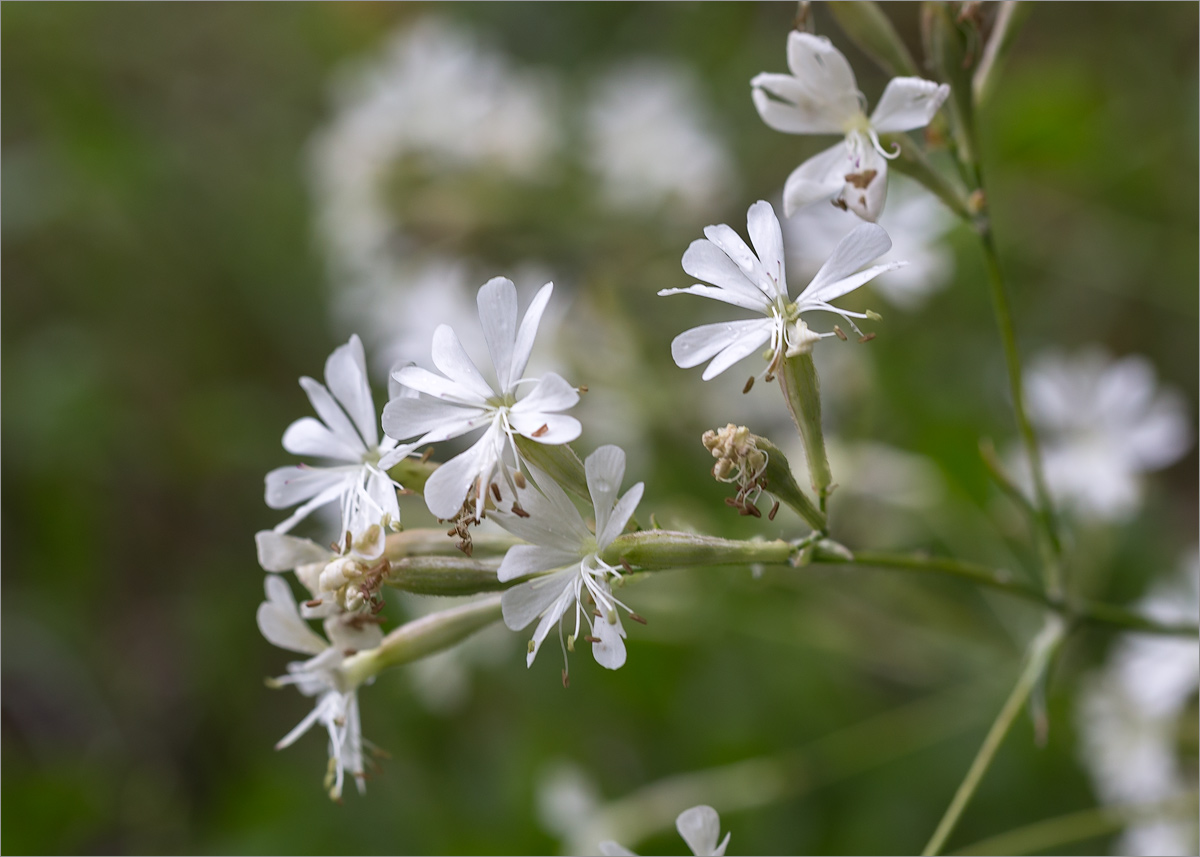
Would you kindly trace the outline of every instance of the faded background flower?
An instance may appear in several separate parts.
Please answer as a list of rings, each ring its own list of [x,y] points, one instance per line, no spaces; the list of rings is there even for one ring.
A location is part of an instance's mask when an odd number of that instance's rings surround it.
[[[628,592],[650,624],[637,628],[637,656],[615,674],[577,657],[565,692],[555,657],[524,667],[524,637],[435,666],[389,673],[359,694],[363,732],[391,756],[341,808],[330,804],[314,771],[328,751],[315,729],[282,754],[270,748],[302,715],[296,695],[264,688],[290,658],[261,639],[253,619],[263,583],[251,537],[281,517],[262,504],[262,475],[284,461],[279,435],[309,406],[297,384],[355,331],[366,343],[377,405],[394,359],[427,359],[433,327],[470,312],[476,289],[492,275],[512,277],[524,303],[551,278],[561,315],[547,319],[530,368],[583,383],[581,454],[617,442],[628,452],[627,481],[647,483],[638,516],[737,537],[796,533],[795,517],[749,522],[728,509],[700,439],[703,430],[739,421],[785,445],[792,431],[776,389],[728,374],[708,385],[670,360],[670,338],[714,317],[706,301],[661,300],[658,289],[691,286],[679,258],[707,223],[740,223],[754,199],[778,199],[788,172],[831,140],[776,133],[758,119],[748,81],[766,68],[781,69],[791,4],[418,4],[4,5],[0,48],[3,167],[3,525],[2,850],[16,852],[556,852],[565,833],[538,825],[537,774],[556,759],[579,764],[602,807],[672,776],[723,770],[751,759],[757,788],[689,794],[638,841],[610,833],[637,853],[681,852],[674,816],[698,802],[715,807],[735,853],[894,853],[922,847],[1015,675],[1019,647],[1040,619],[1027,606],[945,581],[866,571],[714,570],[657,574]],[[1139,354],[1153,366],[1156,390],[1178,390],[1194,438],[1197,380],[1197,6],[1190,4],[1037,4],[981,118],[992,213],[1025,356],[1102,344],[1115,361]],[[884,228],[923,232],[908,256],[941,259],[893,310],[884,277],[844,298],[847,308],[882,312],[872,343],[825,341],[817,348],[834,472],[833,535],[850,543],[951,553],[1021,572],[1026,524],[980,465],[979,436],[1006,451],[1015,439],[979,250],[963,227],[917,229],[925,214],[889,226],[903,198],[890,190]],[[1125,644],[1098,630],[1073,638],[1049,685],[1050,744],[1038,750],[1021,719],[948,846],[952,849],[1021,824],[1097,806],[1108,794],[1091,776],[1077,715],[1084,686]],[[1093,596],[1132,606],[1170,576],[1198,535],[1196,446],[1171,465],[1138,475],[1137,501],[1121,523],[1073,531],[1072,584]],[[1193,689],[1160,747],[1184,782],[1196,783],[1196,697]],[[817,4],[815,26],[845,53],[871,106],[887,83]],[[920,52],[916,7],[885,6],[914,52]],[[1058,848],[1088,854],[1122,847],[1119,834],[1100,834]],[[406,527],[431,520],[418,497],[403,499]],[[396,621],[428,607],[404,597],[385,611]],[[788,257],[793,290],[808,281]]]

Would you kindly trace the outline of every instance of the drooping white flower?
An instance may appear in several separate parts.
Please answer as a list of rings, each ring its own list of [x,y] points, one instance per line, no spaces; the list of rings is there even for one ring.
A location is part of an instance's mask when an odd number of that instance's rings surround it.
[[[340,800],[346,772],[354,777],[360,794],[365,791],[364,748],[357,698],[357,687],[348,684],[341,670],[343,661],[353,653],[377,647],[384,637],[378,626],[360,615],[340,613],[326,617],[324,624],[329,643],[313,631],[303,619],[291,590],[283,578],[270,574],[265,581],[267,600],[258,607],[257,622],[263,637],[278,647],[312,656],[307,660],[288,663],[288,675],[273,680],[276,685],[294,685],[303,695],[317,698],[313,710],[292,730],[276,744],[276,750],[288,747],[318,722],[326,729],[329,739],[330,773],[327,782],[331,798]]]
[[[585,473],[595,512],[595,535],[590,530],[565,492],[549,477],[538,479],[542,494],[531,488],[520,493],[527,517],[502,512],[493,515],[499,525],[530,544],[510,547],[498,571],[498,579],[505,582],[530,575],[538,575],[506,591],[502,597],[503,620],[511,630],[521,630],[540,617],[529,647],[526,665],[532,665],[540,646],[553,626],[558,625],[573,607],[576,623],[567,645],[571,647],[585,625],[595,661],[612,670],[625,663],[624,631],[617,608],[632,611],[612,594],[612,582],[621,578],[621,572],[600,559],[599,554],[622,533],[643,494],[644,484],[639,482],[617,499],[625,468],[625,454],[618,446],[602,446],[585,459]],[[600,614],[593,618],[593,608]]]
[[[1046,479],[1050,491],[1057,501],[1087,519],[1123,520],[1135,513],[1142,499],[1142,474],[1172,465],[1191,447],[1193,436],[1187,405],[1178,391],[1158,387],[1154,366],[1144,357],[1132,355],[1114,361],[1102,348],[1091,348],[1072,355],[1052,350],[1034,359],[1025,375],[1029,417],[1039,431]],[[1027,459],[1016,453],[1019,478],[1029,483]]]
[[[559,413],[577,404],[579,392],[558,375],[550,372],[536,380],[522,377],[531,352],[537,328],[553,289],[549,282],[539,290],[518,327],[516,288],[507,278],[494,278],[480,288],[477,299],[480,321],[497,376],[497,389],[484,380],[451,327],[441,324],[434,333],[431,358],[443,376],[412,365],[398,370],[393,377],[401,384],[420,395],[392,399],[384,409],[383,427],[392,438],[418,438],[413,446],[447,440],[486,426],[486,432],[472,447],[440,466],[425,484],[425,499],[431,512],[444,520],[457,516],[470,492],[476,506],[476,519],[480,518],[491,482],[499,472],[506,481],[511,478],[503,464],[506,449],[511,450],[515,463],[521,461],[513,438],[518,434],[544,444],[563,444],[578,437],[582,429],[577,419]],[[520,384],[534,384],[518,401],[517,389]]]
[[[770,348],[766,373],[772,373],[784,356],[807,351],[817,339],[836,335],[832,332],[812,332],[800,315],[815,310],[837,313],[857,331],[853,318],[868,318],[868,314],[835,308],[829,302],[848,293],[878,275],[899,268],[904,262],[890,262],[859,270],[891,249],[888,234],[876,224],[861,224],[842,239],[829,258],[794,302],[789,296],[785,272],[784,249],[780,224],[770,204],[760,200],[748,210],[748,229],[754,252],[731,227],[723,224],[704,228],[705,239],[693,241],[681,260],[685,272],[712,285],[695,284],[689,287],[660,290],[659,295],[691,293],[759,312],[766,318],[731,321],[700,326],[678,335],[672,343],[672,356],[679,367],[689,368],[711,359],[702,376],[707,381],[766,345]]]
[[[648,61],[623,63],[604,77],[591,94],[586,114],[586,160],[592,172],[598,177],[603,198],[612,207],[625,210],[652,210],[667,203],[692,212],[709,208],[724,198],[733,183],[731,158],[722,141],[711,131],[692,71],[687,66]]]
[[[380,603],[378,588],[380,581],[380,569],[386,570],[388,560],[380,557],[385,547],[385,536],[381,525],[374,524],[361,536],[338,545],[337,553],[310,540],[271,531],[261,531],[256,534],[256,547],[260,565],[265,571],[278,572],[292,571],[313,597],[301,607],[301,616],[306,619],[327,617],[338,613],[363,611]],[[373,575],[376,581],[369,585],[365,579]]]
[[[1146,805],[1183,797],[1191,787],[1177,757],[1176,739],[1180,732],[1179,718],[1200,685],[1200,655],[1195,640],[1133,634],[1123,634],[1114,647],[1104,668],[1085,683],[1077,713],[1081,739],[1080,758],[1091,774],[1099,798],[1109,805]],[[1142,816],[1133,820],[1123,833],[1117,853],[1141,855],[1194,855],[1197,841],[1196,819],[1179,816],[1155,818]],[[1164,622],[1195,622],[1200,612],[1200,560],[1194,552],[1183,561],[1182,575],[1156,585],[1139,606],[1142,613]]]
[[[895,156],[883,149],[878,134],[909,131],[927,125],[949,94],[949,86],[914,77],[892,78],[870,118],[865,114],[865,103],[847,59],[825,38],[793,30],[788,36],[787,55],[791,75],[762,73],[751,80],[753,101],[762,119],[775,130],[798,134],[842,134],[845,140],[805,161],[788,177],[784,192],[784,210],[788,216],[801,207],[820,200],[832,198],[866,220],[874,222],[882,211],[887,191],[887,159]]]
[[[399,524],[396,484],[385,472],[410,453],[413,447],[399,447],[393,438],[380,439],[361,341],[356,335],[330,355],[325,365],[325,386],[309,377],[299,379],[320,419],[305,417],[292,423],[283,436],[283,447],[291,453],[336,462],[333,466],[295,465],[275,469],[266,476],[266,502],[271,508],[282,509],[301,503],[292,515],[275,527],[275,532],[286,533],[317,508],[336,501],[341,503],[341,537],[348,532],[356,538],[374,524]]]
[[[718,843],[720,832],[720,823],[718,814],[712,806],[700,805],[685,810],[676,818],[676,828],[695,857],[724,857],[732,832],[727,832],[723,840]],[[636,853],[610,840],[599,843],[600,852],[607,857],[636,857]]]
[[[941,202],[911,179],[898,175],[889,179],[889,205],[877,221],[887,232],[893,243],[893,252],[908,263],[902,268],[881,276],[872,282],[872,290],[890,303],[904,310],[916,310],[934,293],[950,284],[955,268],[954,254],[942,239],[955,223],[955,219]],[[788,266],[793,275],[811,276],[828,257],[839,240],[862,221],[853,213],[828,206],[810,206],[797,211],[782,223]]]

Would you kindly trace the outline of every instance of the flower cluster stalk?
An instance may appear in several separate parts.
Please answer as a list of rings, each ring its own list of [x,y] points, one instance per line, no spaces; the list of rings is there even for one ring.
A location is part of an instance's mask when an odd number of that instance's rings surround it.
[[[346,659],[342,667],[343,676],[350,686],[357,686],[389,667],[412,662],[452,646],[501,618],[500,595],[497,594],[409,622],[388,633],[376,648],[358,653]]]

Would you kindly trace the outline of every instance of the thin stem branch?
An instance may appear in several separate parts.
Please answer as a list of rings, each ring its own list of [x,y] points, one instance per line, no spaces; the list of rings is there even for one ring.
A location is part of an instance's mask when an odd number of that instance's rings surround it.
[[[983,221],[979,228],[987,268],[992,301],[1004,351],[1013,408],[1020,436],[1030,464],[1038,510],[1041,536],[1039,540],[1042,556],[1047,589],[1051,597],[1062,597],[1063,587],[1059,557],[1061,550],[1053,508],[1045,477],[1041,454],[1036,435],[1025,408],[1022,370],[1007,292],[990,227]]]
[[[1065,635],[1066,625],[1058,615],[1049,614],[1043,629],[1030,645],[1025,666],[1008,698],[1005,702],[938,826],[923,852],[926,857],[939,853],[961,817],[962,813],[977,789],[1000,746]]]

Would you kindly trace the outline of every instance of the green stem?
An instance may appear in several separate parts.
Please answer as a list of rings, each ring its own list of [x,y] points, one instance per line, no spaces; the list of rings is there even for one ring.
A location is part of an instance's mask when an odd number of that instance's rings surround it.
[[[1197,812],[1197,791],[1191,791],[1166,800],[1153,803],[1096,807],[1032,823],[988,838],[954,853],[961,855],[1024,854],[1043,854],[1067,844],[1114,833],[1133,823],[1160,819],[1164,817],[1177,817],[1181,821],[1194,820]]]
[[[1023,385],[1023,376],[1012,316],[1004,281],[990,227],[985,224],[979,228],[987,268],[993,306],[1004,350],[1012,403],[1019,433],[1030,463],[1042,536],[1039,540],[1046,578],[1047,591],[1054,597],[1061,596],[1063,589],[1058,557],[1061,551],[1053,509],[1036,434],[1026,412]]]
[[[1036,587],[1015,578],[1009,572],[949,558],[879,552],[860,551],[854,553],[852,560],[841,559],[825,554],[816,555],[811,562],[862,567],[874,567],[936,574],[964,580],[979,586],[1004,592],[1010,595],[1052,610],[1071,622],[1111,626],[1130,631],[1172,636],[1200,636],[1200,627],[1195,623],[1164,623],[1118,606],[1088,601],[1069,602],[1047,595]]]
[[[782,540],[764,541],[741,541],[667,530],[647,530],[623,535],[614,540],[600,555],[600,559],[612,565],[618,565],[623,561],[646,571],[693,566],[713,566],[763,563],[768,564],[788,564],[798,549],[790,542]]]
[[[1030,645],[1025,666],[1016,684],[998,715],[937,828],[923,852],[925,856],[938,854],[957,824],[963,812],[992,762],[998,749],[1065,635],[1066,626],[1058,616],[1049,615],[1043,629]]]

